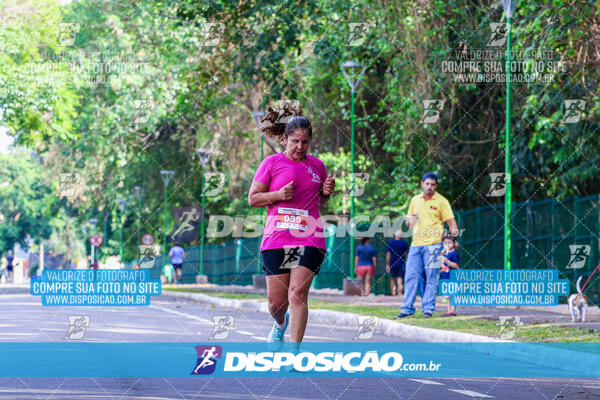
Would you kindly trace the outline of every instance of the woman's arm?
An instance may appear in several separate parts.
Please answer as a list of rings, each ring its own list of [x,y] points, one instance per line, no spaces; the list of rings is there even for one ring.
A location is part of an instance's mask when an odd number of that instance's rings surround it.
[[[290,200],[293,195],[293,181],[287,184],[278,191],[268,192],[268,186],[265,184],[257,181],[253,181],[248,197],[248,202],[251,207],[264,207],[283,200]]]

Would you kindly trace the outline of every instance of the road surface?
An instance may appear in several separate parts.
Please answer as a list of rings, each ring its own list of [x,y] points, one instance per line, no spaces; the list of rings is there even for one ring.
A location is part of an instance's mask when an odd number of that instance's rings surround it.
[[[185,399],[363,399],[433,399],[437,400],[504,399],[548,400],[553,399],[600,399],[600,382],[594,379],[562,378],[428,378],[424,379],[394,378],[222,378],[200,377],[178,378],[12,378],[0,377],[0,399],[74,399],[141,399],[150,400]],[[29,295],[27,290],[1,286],[0,291],[0,305],[2,312],[0,342],[63,342],[69,330],[69,316],[78,315],[89,316],[89,323],[80,342],[206,342],[212,333],[213,325],[212,316],[233,316],[236,322],[226,341],[240,342],[264,340],[273,322],[267,314],[212,306],[183,299],[175,299],[163,296],[152,298],[152,306],[145,307],[42,307],[39,298]],[[329,321],[321,321],[311,318],[306,333],[305,341],[352,341],[358,329],[346,326],[332,326]],[[388,337],[376,332],[371,340],[379,342],[404,341],[397,337]]]

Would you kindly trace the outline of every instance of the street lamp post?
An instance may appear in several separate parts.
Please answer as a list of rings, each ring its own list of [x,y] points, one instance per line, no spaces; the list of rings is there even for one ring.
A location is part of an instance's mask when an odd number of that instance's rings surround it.
[[[126,204],[126,200],[122,197],[118,199],[118,205],[120,212],[120,248],[119,252],[120,256],[120,261],[123,265],[123,241],[124,219],[124,212]]]
[[[361,72],[359,74],[357,69],[363,66],[355,61],[348,61],[341,64],[341,69],[351,89],[351,182],[351,187],[354,179],[355,165],[355,91],[366,69],[366,66],[363,67]],[[351,195],[350,220],[350,228],[352,233],[350,240],[350,277],[354,278],[354,228],[354,194]]]
[[[87,223],[82,223],[81,228],[84,235],[84,253],[86,261],[87,261],[87,248],[86,243],[88,240],[88,235],[89,227]],[[40,251],[40,266],[42,263],[41,259],[43,258],[43,256],[42,251]],[[41,244],[40,243],[40,248],[43,249],[43,240]]]
[[[166,263],[165,262],[167,256],[167,247],[166,240],[167,222],[168,196],[168,186],[170,182],[174,175],[174,171],[170,170],[161,170],[160,174],[164,184],[165,189],[164,202],[164,208],[163,213],[164,213],[163,236],[163,269]]]
[[[139,225],[138,228],[137,241],[137,245],[141,245],[141,241],[142,219],[142,200],[144,192],[144,188],[140,186],[135,186],[134,191],[135,196],[138,201],[138,220]]]
[[[255,111],[252,113],[258,130],[259,132],[261,127],[260,120],[266,113],[259,111]],[[259,242],[258,251],[258,262],[257,273],[261,275],[262,269],[262,262],[260,254],[260,244]],[[261,144],[261,163],[264,158],[264,133],[260,131]],[[260,227],[264,226],[263,225],[264,207],[261,207]]]
[[[89,221],[90,226],[91,224],[92,230],[92,236],[95,232],[95,230],[98,220],[97,218],[90,218]],[[92,243],[91,246],[91,267],[93,268],[94,263],[95,251],[95,247]]]
[[[504,229],[504,261],[505,269],[511,270],[511,231],[510,226],[512,193],[511,184],[512,178],[511,174],[510,135],[510,117],[511,105],[510,107],[511,91],[510,79],[511,73],[510,63],[511,57],[511,31],[512,15],[516,6],[517,0],[500,0],[505,11],[507,18],[506,62],[505,66],[506,82],[506,113],[505,126],[505,173],[506,179]]]
[[[260,118],[264,117],[265,113],[261,111],[255,111],[252,113],[258,130],[260,130],[261,126],[260,122]],[[260,132],[261,144],[261,161],[263,160],[264,156],[264,150],[263,152],[264,144],[264,133]]]
[[[211,155],[211,151],[207,149],[199,148],[196,151],[200,162],[202,166],[201,192],[202,200],[201,209],[202,207],[201,222],[201,228],[200,251],[200,275],[204,275],[204,225],[205,203],[205,193],[204,189],[205,181],[205,175],[206,166],[210,159]]]

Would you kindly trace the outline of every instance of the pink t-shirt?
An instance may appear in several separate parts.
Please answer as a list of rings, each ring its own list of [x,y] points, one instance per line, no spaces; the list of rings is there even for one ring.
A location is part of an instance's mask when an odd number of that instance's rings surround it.
[[[280,201],[268,206],[268,213],[261,244],[261,250],[277,249],[292,246],[311,246],[325,249],[325,240],[318,207],[319,193],[327,175],[326,168],[321,160],[308,154],[303,161],[293,161],[282,153],[278,153],[265,158],[258,168],[255,175],[254,180],[267,185],[269,192],[277,191],[293,180],[293,199],[286,201]]]

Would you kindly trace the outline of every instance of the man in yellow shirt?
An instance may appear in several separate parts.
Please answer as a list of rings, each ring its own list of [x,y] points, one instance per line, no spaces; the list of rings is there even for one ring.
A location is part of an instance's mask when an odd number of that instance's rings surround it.
[[[421,184],[423,193],[413,197],[410,202],[407,219],[407,225],[413,229],[412,241],[407,260],[406,267],[404,289],[404,299],[401,313],[394,318],[403,318],[413,315],[415,311],[414,305],[420,276],[426,275],[426,283],[425,290],[422,294],[422,310],[426,318],[431,317],[435,310],[435,302],[438,289],[438,283],[441,265],[437,259],[442,249],[442,236],[444,232],[444,222],[448,224],[452,235],[458,236],[458,227],[448,200],[436,192],[438,177],[434,172],[428,172],[423,177]]]

